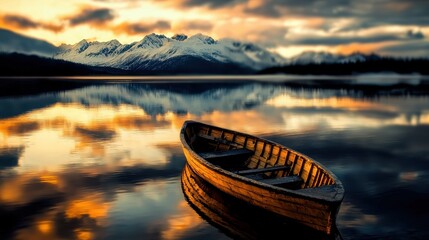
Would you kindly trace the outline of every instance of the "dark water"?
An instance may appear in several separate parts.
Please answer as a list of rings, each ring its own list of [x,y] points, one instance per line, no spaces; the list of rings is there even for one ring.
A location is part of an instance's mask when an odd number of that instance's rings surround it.
[[[423,90],[429,85],[422,86],[398,84],[387,86],[354,86],[339,87],[337,83],[327,88],[318,86],[304,87],[296,83],[243,81],[206,81],[120,82],[60,85],[46,89],[34,84],[28,90],[22,83],[12,92],[3,87],[0,102],[0,239],[224,239],[246,237],[246,231],[257,237],[270,229],[270,221],[276,226],[277,220],[263,217],[257,212],[243,216],[232,211],[231,204],[209,205],[200,210],[189,200],[195,199],[210,202],[213,195],[193,195],[191,199],[184,194],[182,176],[185,164],[179,140],[179,131],[184,120],[192,119],[260,136],[288,146],[306,154],[330,168],[343,182],[346,192],[338,217],[337,226],[343,239],[429,239],[429,95]],[[293,239],[294,227],[277,227],[276,231]],[[258,221],[252,215],[264,218],[265,227],[258,230]],[[383,78],[378,76],[377,81],[383,82]]]

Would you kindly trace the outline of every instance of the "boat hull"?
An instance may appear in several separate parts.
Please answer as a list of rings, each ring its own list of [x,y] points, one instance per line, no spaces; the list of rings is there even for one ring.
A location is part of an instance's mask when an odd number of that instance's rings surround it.
[[[271,212],[322,232],[330,234],[335,227],[335,222],[343,197],[343,189],[340,181],[319,163],[304,155],[298,153],[274,143],[253,136],[205,125],[201,126],[193,122],[185,122],[181,135],[183,151],[189,166],[199,177],[223,192],[229,195]],[[257,168],[265,168],[261,165],[268,166],[271,160],[276,158],[276,162],[291,165],[290,173],[295,175],[304,176],[304,181],[299,190],[295,190],[262,183],[260,181],[236,174],[206,160],[191,147],[196,138],[192,139],[193,133],[207,130],[207,135],[214,136],[220,131],[219,137],[246,148],[254,152],[250,160],[259,163]],[[327,186],[332,190],[329,194],[308,194],[315,189],[321,189]],[[194,129],[190,130],[192,124],[196,125]],[[277,157],[273,153],[278,148]],[[266,157],[262,157],[266,152],[270,152]],[[265,159],[265,164],[261,164],[261,159]],[[228,139],[230,132],[233,136]]]
[[[340,203],[325,202],[301,197],[292,193],[288,194],[281,191],[272,191],[272,189],[261,188],[252,182],[247,182],[237,178],[235,179],[207,166],[203,163],[193,154],[187,149],[183,148],[188,164],[197,175],[220,190],[230,195],[271,212],[278,214],[320,231],[331,233],[336,216],[340,207]]]
[[[342,239],[337,227],[329,237],[324,233],[290,221],[284,221],[284,218],[243,201],[221,191],[202,179],[186,164],[182,172],[181,180],[183,193],[190,206],[203,218],[226,234],[234,239],[260,239],[275,238],[278,236],[283,236],[285,233],[292,236],[299,236],[303,239]]]

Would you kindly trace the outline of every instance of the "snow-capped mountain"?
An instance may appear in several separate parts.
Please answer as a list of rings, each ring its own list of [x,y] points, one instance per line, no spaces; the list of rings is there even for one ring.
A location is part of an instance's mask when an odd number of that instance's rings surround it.
[[[18,34],[8,30],[0,29],[0,52],[7,53],[13,52],[36,55],[99,67],[109,67],[118,71],[123,71],[127,74],[173,74],[177,73],[200,74],[237,74],[254,73],[260,70],[290,65],[302,65],[314,63],[354,63],[383,58],[375,54],[368,55],[359,53],[344,55],[325,52],[308,51],[287,59],[250,42],[244,42],[226,38],[224,39],[216,40],[211,37],[199,34],[189,37],[183,34],[176,34],[170,38],[164,35],[152,34],[146,36],[139,41],[128,44],[122,44],[116,40],[101,42],[83,40],[73,45],[62,45],[57,47],[45,41]]]
[[[53,57],[60,59],[97,66],[105,66],[137,71],[164,71],[164,72],[185,70],[194,71],[202,68],[204,71],[215,70],[239,69],[241,71],[247,69],[252,71],[285,64],[285,59],[277,54],[251,43],[237,41],[230,39],[225,39],[215,40],[211,37],[199,34],[189,37],[180,33],[170,38],[163,35],[151,34],[146,36],[140,41],[129,44],[122,44],[115,40],[107,42],[90,42],[83,40],[76,44],[72,45],[61,45],[58,53]]]
[[[57,47],[45,41],[33,38],[27,37],[5,29],[0,29],[0,52],[9,53],[15,52],[25,54],[33,54],[46,57],[52,57],[57,51]]]
[[[367,55],[360,53],[353,53],[349,55],[336,54],[320,51],[322,52],[307,51],[286,60],[287,64],[310,64],[333,63],[350,63],[363,62],[372,59],[379,58],[379,56],[374,54]]]

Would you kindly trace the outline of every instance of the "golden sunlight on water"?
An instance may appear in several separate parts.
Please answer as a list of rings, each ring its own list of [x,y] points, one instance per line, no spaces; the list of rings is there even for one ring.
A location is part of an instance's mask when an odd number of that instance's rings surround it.
[[[195,213],[193,209],[189,207],[188,203],[183,199],[177,206],[178,213],[170,218],[167,222],[166,230],[162,232],[162,239],[176,239],[180,236],[182,236],[188,231],[195,229],[199,226],[205,222]]]
[[[93,219],[102,219],[106,217],[109,208],[109,204],[103,202],[102,196],[98,194],[93,194],[74,200],[70,201],[65,208],[65,214],[67,218],[77,218],[81,216],[86,216]]]
[[[84,165],[97,164],[98,159],[103,159],[103,164],[112,164],[117,165],[119,160],[123,165],[131,165],[135,163],[150,165],[166,164],[169,158],[168,153],[159,148],[160,145],[175,144],[179,129],[170,127],[171,113],[164,116],[158,116],[154,119],[139,108],[126,105],[121,105],[117,107],[107,106],[102,106],[95,108],[90,108],[75,104],[57,104],[50,107],[0,121],[0,133],[1,139],[0,148],[25,148],[20,152],[19,165],[19,171],[28,171],[43,170],[56,171],[68,164],[77,164]]]
[[[20,172],[31,171],[60,171],[64,167],[71,165],[87,166],[94,165],[132,166],[136,163],[146,165],[164,165],[168,163],[171,154],[160,146],[178,144],[178,135],[183,121],[193,119],[253,134],[262,134],[276,132],[280,129],[287,132],[298,132],[315,131],[322,125],[331,129],[354,128],[361,126],[372,127],[379,127],[387,125],[408,125],[429,124],[429,112],[422,112],[418,115],[401,112],[392,104],[387,101],[381,102],[347,97],[305,98],[288,94],[282,94],[266,100],[266,112],[251,109],[228,112],[216,110],[199,115],[188,113],[183,115],[174,113],[169,111],[163,114],[149,115],[142,109],[136,106],[122,104],[117,106],[107,105],[99,105],[95,107],[89,107],[74,103],[58,103],[42,109],[32,111],[18,116],[0,120],[0,149],[19,155],[18,163]],[[317,113],[308,113],[302,109],[318,109]],[[376,114],[384,116],[377,118]]]
[[[298,97],[287,94],[283,94],[271,99],[266,102],[268,105],[272,105],[276,107],[296,108],[297,107],[307,108],[311,107],[318,108],[322,108],[327,107],[337,109],[346,109],[350,111],[359,110],[372,110],[370,109],[378,110],[382,109],[387,111],[391,111],[396,109],[394,107],[385,105],[372,101],[365,101],[365,99],[355,99],[348,97],[338,97],[318,98],[317,96],[313,98],[306,98]]]
[[[309,112],[300,113],[300,112],[292,114],[286,111],[282,114],[285,124],[284,126],[286,131],[300,131],[318,128],[320,124],[331,129],[351,128],[360,126],[371,127],[380,127],[390,125],[412,125],[429,124],[429,112],[423,112],[418,114],[412,115],[403,112],[389,101],[377,101],[358,98],[342,97],[336,97],[320,98],[316,97],[310,98],[303,98],[286,94],[282,94],[267,101],[266,104],[281,109],[312,109],[319,110],[319,114],[310,114],[312,118],[308,118]],[[380,118],[376,116],[377,114],[388,116]]]
[[[52,223],[48,221],[41,221],[37,223],[37,227],[41,233],[46,234],[50,232],[51,232],[52,228]]]
[[[62,202],[55,209],[44,211],[35,225],[19,232],[18,237],[25,239],[42,239],[59,237],[52,230],[58,228],[57,223],[59,216],[68,224],[75,222],[76,227],[64,238],[93,239],[95,230],[106,226],[112,200],[97,188],[92,191],[88,191],[84,178],[94,178],[95,183],[100,176],[113,174],[121,169],[138,165],[142,167],[161,167],[169,163],[172,154],[164,147],[178,144],[177,139],[183,119],[174,124],[176,117],[171,113],[153,116],[148,115],[142,109],[128,105],[112,106],[87,107],[77,104],[56,104],[43,109],[36,110],[0,121],[0,153],[17,158],[15,173],[5,181],[0,181],[0,204],[15,206],[24,206],[47,198],[47,201]],[[171,220],[169,229],[165,231],[165,238],[172,239],[176,231],[182,231],[180,225]],[[185,209],[185,216],[177,215],[178,219],[189,219],[189,209]],[[147,193],[146,197],[161,199],[155,195]],[[193,213],[193,218],[198,222],[198,215]],[[178,208],[185,208],[181,203]]]

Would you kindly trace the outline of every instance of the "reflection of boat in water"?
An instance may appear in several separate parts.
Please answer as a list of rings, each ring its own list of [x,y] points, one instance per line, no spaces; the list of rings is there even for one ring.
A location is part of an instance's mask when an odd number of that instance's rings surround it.
[[[195,174],[187,163],[183,170],[181,179],[182,185],[182,189],[186,199],[192,208],[203,218],[211,224],[219,229],[227,235],[235,239],[267,239],[278,236],[299,236],[300,239],[342,239],[338,229],[334,228],[332,233],[329,235],[295,223],[238,199],[231,196],[219,190]]]
[[[293,220],[296,222],[327,234],[331,234],[335,224],[337,214],[344,196],[344,190],[342,184],[333,173],[316,161],[298,152],[270,141],[246,134],[193,121],[186,121],[182,128],[180,136],[187,162],[194,172],[203,179],[222,191],[234,197],[274,213]]]

